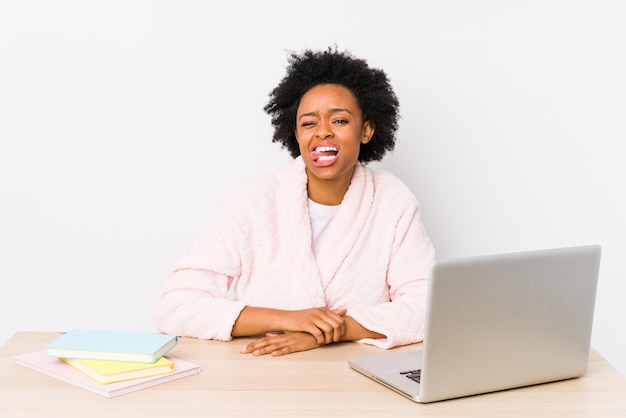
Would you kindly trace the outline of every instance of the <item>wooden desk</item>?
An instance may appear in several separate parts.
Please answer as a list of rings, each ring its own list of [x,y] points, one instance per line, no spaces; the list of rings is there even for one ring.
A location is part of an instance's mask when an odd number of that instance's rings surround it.
[[[14,364],[13,355],[44,349],[45,344],[59,335],[52,333],[17,333],[0,350],[0,417],[116,417],[260,417],[264,416],[281,417],[373,416],[520,417],[547,416],[552,417],[626,417],[626,380],[596,352],[592,350],[588,372],[582,378],[454,400],[421,405],[413,402],[350,369],[347,363],[349,357],[382,352],[376,348],[355,343],[335,344],[315,350],[274,358],[269,356],[255,357],[240,354],[239,350],[249,339],[237,339],[230,343],[183,339],[170,354],[202,366],[200,374],[114,398],[108,399]],[[411,346],[397,349],[415,348]]]

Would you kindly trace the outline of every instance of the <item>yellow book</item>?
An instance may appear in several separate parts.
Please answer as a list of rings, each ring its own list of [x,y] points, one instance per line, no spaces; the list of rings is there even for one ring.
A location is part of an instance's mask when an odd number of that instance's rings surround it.
[[[173,372],[175,367],[173,362],[163,357],[153,363],[144,363],[86,359],[66,358],[62,358],[63,361],[90,377],[99,383],[106,384],[140,378]]]

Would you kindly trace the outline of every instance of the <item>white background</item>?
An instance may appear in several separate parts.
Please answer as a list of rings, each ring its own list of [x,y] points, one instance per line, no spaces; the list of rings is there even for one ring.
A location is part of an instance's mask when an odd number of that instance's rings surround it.
[[[153,331],[152,304],[168,270],[207,225],[217,207],[234,186],[291,159],[286,151],[271,142],[270,119],[262,110],[270,91],[283,77],[288,51],[337,45],[387,71],[400,100],[402,115],[396,150],[377,166],[393,172],[409,185],[422,204],[424,220],[441,258],[596,243],[604,247],[592,345],[626,375],[626,286],[624,278],[626,215],[626,1],[312,1],[26,1],[0,1],[0,266],[0,342],[21,330],[65,330],[77,327]]]

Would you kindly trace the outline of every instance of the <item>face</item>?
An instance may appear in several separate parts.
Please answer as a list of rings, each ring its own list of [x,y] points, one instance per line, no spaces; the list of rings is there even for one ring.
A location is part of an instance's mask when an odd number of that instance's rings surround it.
[[[355,165],[358,160],[360,145],[369,142],[374,132],[370,122],[362,120],[362,111],[351,91],[342,85],[326,84],[314,87],[304,94],[297,109],[295,134],[307,171],[309,197],[321,204],[339,204],[350,183]],[[328,203],[328,199],[340,201],[333,203]]]

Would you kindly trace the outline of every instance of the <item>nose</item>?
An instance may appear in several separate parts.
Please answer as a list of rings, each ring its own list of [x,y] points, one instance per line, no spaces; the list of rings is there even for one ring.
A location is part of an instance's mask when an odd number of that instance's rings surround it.
[[[317,128],[315,135],[316,137],[322,139],[327,138],[332,136],[332,130],[330,124],[326,121],[322,120],[318,123]]]

